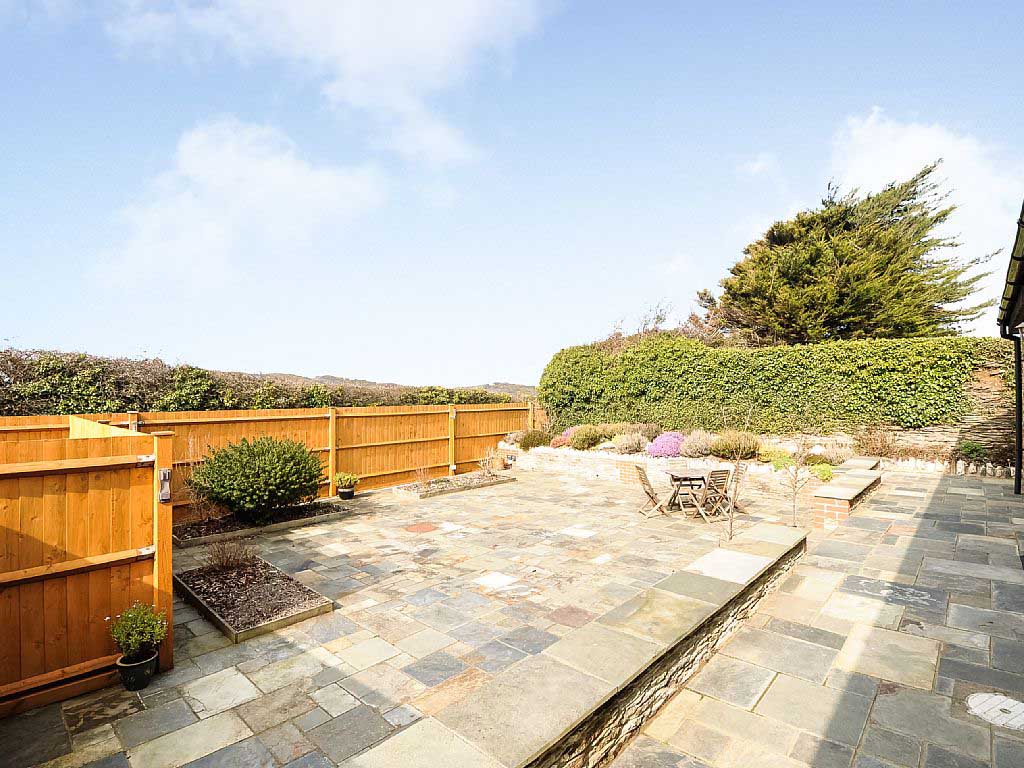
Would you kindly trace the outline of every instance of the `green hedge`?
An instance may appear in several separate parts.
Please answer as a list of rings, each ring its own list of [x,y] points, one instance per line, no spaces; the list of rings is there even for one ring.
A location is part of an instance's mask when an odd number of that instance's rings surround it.
[[[296,408],[389,405],[422,405],[509,402],[510,396],[474,389],[452,389],[441,387],[424,387],[295,385],[248,374],[217,372],[186,365],[171,367],[158,360],[137,360],[102,358],[82,354],[6,349],[0,351],[0,415],[9,416],[147,411]]]
[[[1013,346],[999,339],[960,337],[833,342],[824,344],[761,348],[712,348],[673,333],[648,334],[619,350],[608,351],[599,344],[567,348],[555,354],[540,379],[540,399],[556,427],[615,421],[656,421],[668,430],[745,428],[764,433],[818,430],[825,431],[885,425],[913,428],[956,422],[971,406],[966,386],[975,368],[994,367],[1009,375]]]

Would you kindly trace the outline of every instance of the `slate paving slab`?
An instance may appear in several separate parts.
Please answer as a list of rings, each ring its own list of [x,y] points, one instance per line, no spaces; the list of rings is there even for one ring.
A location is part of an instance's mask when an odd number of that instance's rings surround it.
[[[307,732],[307,737],[316,744],[327,757],[338,763],[384,739],[393,729],[392,725],[382,718],[376,709],[368,706],[359,706]]]
[[[440,722],[477,747],[506,765],[517,765],[529,759],[559,736],[566,723],[575,721],[595,706],[607,692],[606,683],[569,667],[543,654],[529,657],[443,710],[437,716]],[[516,723],[516,739],[509,739],[508,723]]]
[[[776,675],[775,671],[723,655],[716,655],[688,682],[687,688],[698,693],[715,698],[745,709],[752,709]]]
[[[24,768],[59,757],[71,751],[71,739],[64,727],[60,704],[53,704],[0,720],[0,753],[12,768]]]
[[[932,687],[939,651],[939,644],[934,640],[909,635],[876,627],[855,625],[834,662],[837,668],[851,672],[856,672],[928,690]]]
[[[443,651],[439,651],[404,667],[403,671],[429,688],[440,684],[466,670],[469,666],[461,660]]]
[[[262,742],[255,738],[249,738],[224,748],[186,764],[183,768],[237,768],[241,766],[248,768],[275,768],[276,763],[272,754]]]
[[[948,593],[940,589],[908,585],[855,575],[846,577],[838,590],[878,598],[887,603],[936,611],[945,611],[948,601]]]
[[[576,630],[547,648],[544,653],[572,667],[616,686],[622,685],[644,668],[662,652],[663,648],[657,644],[595,623]]]
[[[753,711],[760,714],[800,728],[828,740],[853,747],[859,744],[871,704],[871,699],[844,691],[838,691],[786,675],[779,675],[771,684]]]
[[[118,721],[112,727],[125,748],[130,748],[180,729],[198,720],[197,716],[183,699],[178,699],[162,705],[133,714]]]
[[[464,740],[435,719],[422,720],[365,752],[342,763],[341,768],[393,768],[397,766],[404,768],[501,768],[501,764]]]
[[[760,629],[745,627],[739,630],[722,652],[726,655],[769,669],[820,683],[824,682],[837,655],[837,650]]]
[[[503,643],[523,653],[532,655],[539,653],[557,641],[559,636],[530,626],[517,629],[498,638]]]

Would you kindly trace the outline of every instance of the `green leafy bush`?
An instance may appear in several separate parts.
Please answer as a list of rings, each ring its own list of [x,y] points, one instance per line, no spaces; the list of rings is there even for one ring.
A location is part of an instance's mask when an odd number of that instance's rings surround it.
[[[977,442],[970,440],[961,440],[956,448],[956,455],[964,460],[972,462],[982,462],[988,460],[988,451],[985,446]]]
[[[712,433],[698,429],[689,433],[683,440],[680,447],[679,455],[684,457],[693,458],[698,458],[710,455],[715,437]]]
[[[792,455],[788,452],[779,448],[771,448],[773,449],[761,450],[758,455],[758,460],[764,462],[772,464],[773,469],[778,470],[795,465],[795,461]]]
[[[548,432],[541,430],[527,430],[521,440],[519,446],[524,451],[528,451],[534,447],[545,446],[550,444],[552,437]]]
[[[585,424],[576,428],[570,436],[570,445],[573,449],[580,450],[588,450],[609,439],[606,430],[599,426]]]
[[[540,400],[557,428],[571,424],[626,421],[659,423],[666,429],[685,431],[692,429],[720,430],[731,424],[743,424],[750,417],[749,429],[761,433],[772,433],[851,430],[878,425],[912,428],[957,422],[971,407],[966,386],[978,368],[1009,369],[1012,346],[1003,340],[967,337],[867,340],[766,348],[709,347],[674,333],[647,334],[621,349],[605,349],[596,344],[563,349],[551,359],[540,380]]]
[[[319,457],[299,442],[263,437],[251,442],[244,438],[239,442],[213,451],[194,470],[188,485],[199,497],[216,504],[221,504],[243,519],[256,523],[264,522],[276,509],[315,500],[324,471]]]
[[[642,434],[638,432],[624,434],[620,434],[613,437],[612,441],[617,452],[621,454],[634,454],[642,452],[645,448],[648,442]]]
[[[162,612],[156,613],[153,606],[137,601],[111,621],[111,635],[118,649],[123,656],[126,663],[135,663],[151,657],[167,634],[167,620]]]
[[[809,451],[804,458],[804,464],[808,466],[828,464],[830,463],[824,453],[824,451],[820,452]]]
[[[348,489],[356,487],[360,478],[355,474],[340,472],[335,475],[335,485],[339,488]]]
[[[819,463],[809,466],[808,468],[810,472],[823,482],[827,482],[831,481],[834,475],[833,468],[830,464]]]
[[[747,432],[735,430],[726,430],[712,441],[710,451],[712,455],[722,458],[733,459],[748,459],[755,458],[760,450],[760,440],[757,435]]]

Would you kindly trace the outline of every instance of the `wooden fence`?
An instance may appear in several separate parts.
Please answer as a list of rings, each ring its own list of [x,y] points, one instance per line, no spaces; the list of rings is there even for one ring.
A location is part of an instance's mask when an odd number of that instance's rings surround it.
[[[505,433],[533,424],[534,407],[524,404],[453,405],[198,412],[104,414],[80,416],[0,417],[0,715],[79,694],[111,682],[116,655],[107,620],[135,600],[154,604],[172,620],[171,520],[188,518],[190,501],[186,481],[194,466],[212,449],[247,438],[270,436],[299,440],[322,457],[326,476],[321,495],[334,494],[334,474],[342,471],[359,475],[362,490],[410,482],[424,473],[432,477],[474,470]],[[172,636],[161,647],[161,668],[172,666]],[[169,470],[169,488],[161,487]]]
[[[322,456],[325,473],[322,496],[334,495],[333,477],[338,471],[359,475],[361,491],[411,482],[423,471],[432,477],[472,471],[506,433],[533,424],[534,406],[523,403],[506,403],[450,406],[406,406],[101,414],[86,415],[80,418],[143,433],[170,431],[173,451],[172,500],[177,521],[187,518],[190,499],[186,483],[192,467],[213,449],[247,438],[269,436],[297,440]],[[70,437],[70,417],[38,417],[0,417],[0,441],[10,434],[40,437]]]
[[[136,600],[156,605],[172,624],[171,545],[171,508],[160,502],[160,471],[171,469],[170,434],[145,435],[74,417],[64,417],[58,426],[53,421],[0,419],[0,716],[83,693],[112,682],[117,652],[110,637],[108,620]],[[161,669],[171,668],[173,637],[169,635],[161,649]]]

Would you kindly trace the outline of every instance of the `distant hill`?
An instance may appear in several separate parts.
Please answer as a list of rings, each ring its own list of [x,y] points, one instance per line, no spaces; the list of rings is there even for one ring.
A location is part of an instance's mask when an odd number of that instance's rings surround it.
[[[333,387],[337,386],[360,389],[389,390],[400,391],[417,389],[417,386],[340,377],[331,375],[324,375],[309,377],[285,373],[256,374],[256,375],[282,384],[294,386],[309,386],[315,384],[321,384]],[[536,399],[538,390],[534,386],[503,382],[495,382],[487,384],[460,386],[459,389],[476,389],[497,394],[508,394],[516,401]]]

